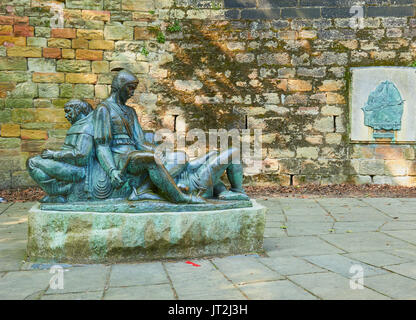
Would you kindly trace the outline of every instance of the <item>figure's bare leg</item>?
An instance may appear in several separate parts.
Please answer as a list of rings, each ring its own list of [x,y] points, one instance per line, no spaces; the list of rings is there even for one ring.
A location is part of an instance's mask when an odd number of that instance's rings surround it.
[[[72,175],[72,179],[75,181],[79,181],[81,177],[85,176],[85,172],[83,169],[63,163],[48,159],[44,159],[39,156],[28,159],[27,165],[29,173],[31,176],[48,195],[41,200],[41,202],[65,202],[66,200],[64,196],[68,195],[72,188],[72,183],[68,181],[64,181],[65,174],[70,171]]]
[[[148,171],[150,178],[153,183],[161,192],[164,197],[175,203],[205,203],[205,200],[199,197],[184,194],[177,186],[173,179],[160,160],[152,152],[138,151],[133,151],[129,156],[129,164],[127,168],[128,172],[134,175],[139,174],[146,170]]]
[[[211,171],[213,184],[217,186],[224,171],[227,171],[227,176],[230,182],[231,186],[230,191],[224,190],[220,192],[218,198],[226,200],[248,200],[249,198],[245,193],[243,187],[243,172],[242,165],[238,163],[236,164],[232,163],[233,158],[239,160],[239,149],[231,148],[228,151],[222,152],[217,156],[209,159],[207,164]],[[205,175],[202,172],[200,175],[201,176]]]

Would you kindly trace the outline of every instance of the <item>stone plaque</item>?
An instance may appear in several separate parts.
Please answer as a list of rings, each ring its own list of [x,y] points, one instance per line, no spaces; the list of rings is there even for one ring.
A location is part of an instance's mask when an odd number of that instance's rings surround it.
[[[416,89],[416,68],[408,67],[361,67],[359,68],[351,68],[352,80],[351,78],[350,101],[350,114],[351,142],[357,142],[386,143],[416,143]]]

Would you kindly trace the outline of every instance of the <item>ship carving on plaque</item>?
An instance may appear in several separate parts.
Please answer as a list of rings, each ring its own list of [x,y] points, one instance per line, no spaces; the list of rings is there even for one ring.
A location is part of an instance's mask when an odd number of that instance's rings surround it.
[[[364,113],[364,124],[373,129],[373,139],[388,139],[395,140],[395,132],[400,131],[402,127],[402,119],[404,107],[404,101],[398,89],[394,83],[388,80],[379,84],[373,92],[371,92],[365,105],[362,109]]]

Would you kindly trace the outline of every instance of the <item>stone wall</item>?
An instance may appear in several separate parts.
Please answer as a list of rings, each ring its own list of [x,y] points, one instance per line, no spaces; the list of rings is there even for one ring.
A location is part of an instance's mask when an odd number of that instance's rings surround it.
[[[178,130],[221,128],[263,129],[263,170],[261,174],[247,177],[247,183],[277,183],[285,185],[313,182],[322,184],[347,182],[416,185],[415,150],[413,145],[378,145],[350,144],[349,139],[349,113],[348,108],[350,67],[382,65],[409,66],[416,60],[416,32],[415,5],[413,0],[362,0],[363,28],[355,28],[350,19],[350,10],[355,1],[341,0],[91,0],[44,1],[39,0],[0,0],[0,188],[19,188],[34,184],[24,169],[26,159],[46,148],[59,148],[69,126],[64,117],[63,106],[70,98],[85,98],[94,105],[109,95],[113,69],[130,68],[140,78],[140,86],[129,104],[137,109],[143,127],[149,131],[165,127]],[[60,11],[65,25],[57,24]]]

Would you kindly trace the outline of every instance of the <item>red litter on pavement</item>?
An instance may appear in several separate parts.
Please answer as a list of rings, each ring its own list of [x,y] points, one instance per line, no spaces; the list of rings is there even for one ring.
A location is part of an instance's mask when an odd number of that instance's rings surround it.
[[[191,265],[195,267],[201,267],[201,266],[190,261],[186,261],[186,263]]]

